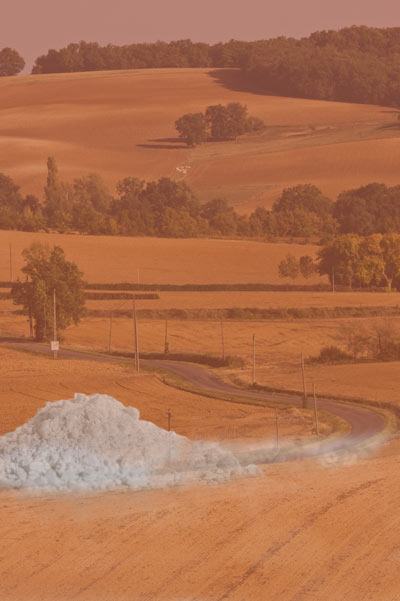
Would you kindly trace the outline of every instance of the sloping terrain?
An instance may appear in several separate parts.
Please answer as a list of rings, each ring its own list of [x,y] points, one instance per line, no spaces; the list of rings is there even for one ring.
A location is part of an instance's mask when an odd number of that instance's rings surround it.
[[[224,195],[244,213],[260,204],[269,206],[284,187],[309,182],[319,185],[326,194],[334,196],[343,189],[375,181],[381,181],[391,185],[398,183],[399,133],[396,110],[373,106],[265,96],[241,90],[240,73],[233,70],[183,69],[146,70],[62,74],[0,78],[0,157],[1,171],[13,177],[24,191],[41,195],[45,182],[47,157],[52,154],[58,162],[62,177],[68,179],[94,171],[102,175],[113,191],[116,182],[125,176],[135,176],[148,180],[164,176],[187,180],[202,200]],[[176,137],[174,121],[184,113],[203,111],[209,104],[239,102],[247,104],[250,114],[263,118],[268,128],[263,134],[242,137],[237,142],[211,143],[189,151]]]

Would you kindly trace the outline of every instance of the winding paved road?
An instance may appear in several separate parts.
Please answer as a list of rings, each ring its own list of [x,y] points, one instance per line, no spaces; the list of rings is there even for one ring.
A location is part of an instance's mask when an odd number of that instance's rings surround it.
[[[327,440],[316,446],[310,445],[308,449],[303,448],[298,455],[302,457],[311,456],[354,448],[355,445],[365,444],[370,439],[384,432],[386,422],[383,416],[375,410],[360,405],[350,404],[326,400],[318,400],[318,408],[345,420],[350,426],[349,433],[342,437],[332,440]],[[302,406],[302,400],[294,395],[255,392],[239,389],[222,381],[205,369],[192,364],[188,364],[165,360],[142,360],[142,364],[164,370],[178,376],[197,388],[206,392],[243,398],[252,398],[278,403],[290,404],[296,406]],[[70,358],[119,363],[124,362],[132,362],[132,360],[121,357],[103,355],[66,349],[59,350],[59,355]],[[16,349],[22,349],[47,354],[51,354],[49,346],[45,344],[9,339],[0,339],[0,343]]]

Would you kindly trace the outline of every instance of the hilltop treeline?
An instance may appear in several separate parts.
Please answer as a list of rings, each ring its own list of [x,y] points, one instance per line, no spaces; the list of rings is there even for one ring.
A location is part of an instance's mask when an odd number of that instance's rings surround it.
[[[59,50],[52,49],[36,59],[32,74],[121,69],[202,67],[210,68],[233,67],[242,69],[248,86],[260,92],[298,97],[400,106],[400,28],[374,28],[363,26],[354,26],[336,31],[319,31],[299,40],[285,37],[248,42],[234,40],[213,45],[182,40],[170,42],[143,43],[118,46],[110,44],[103,47],[96,43],[83,42],[70,44]]]
[[[276,237],[304,238],[317,237],[328,239],[338,233],[351,233],[361,235],[400,233],[400,186],[388,187],[384,184],[374,183],[341,193],[335,202],[323,195],[317,187],[311,184],[300,185],[285,189],[270,210],[258,206],[249,216],[239,215],[225,198],[216,198],[202,204],[185,182],[162,178],[157,181],[147,182],[134,177],[126,177],[117,183],[115,196],[111,194],[98,174],[90,174],[68,183],[60,179],[55,159],[50,157],[47,162],[48,172],[43,202],[31,194],[23,196],[13,180],[0,173],[0,229],[14,229],[28,231],[54,230],[61,232],[77,232],[87,234],[170,237],[227,236],[234,237],[252,237],[272,239]]]

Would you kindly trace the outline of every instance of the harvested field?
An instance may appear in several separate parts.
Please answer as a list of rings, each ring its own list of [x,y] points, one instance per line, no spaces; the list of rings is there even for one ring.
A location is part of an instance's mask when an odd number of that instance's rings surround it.
[[[244,213],[260,204],[269,206],[283,188],[297,183],[314,182],[327,194],[334,196],[345,188],[379,180],[392,185],[398,183],[399,133],[395,110],[374,106],[266,96],[238,90],[242,85],[240,73],[235,70],[181,69],[140,70],[24,76],[1,79],[0,122],[1,131],[0,156],[3,171],[13,177],[23,190],[41,196],[45,181],[47,156],[53,155],[59,163],[61,176],[67,180],[94,171],[100,173],[113,191],[117,181],[125,176],[136,176],[147,180],[165,176],[185,178],[204,201],[214,196],[225,196]],[[176,136],[174,121],[184,113],[203,111],[209,104],[236,102],[247,104],[250,113],[264,119],[268,130],[262,135],[241,137],[236,143],[208,144],[190,151]],[[176,170],[185,166],[186,174]]]
[[[70,398],[77,392],[88,394],[101,393],[113,396],[126,405],[138,408],[143,419],[150,421],[163,428],[167,429],[167,412],[169,407],[172,414],[172,428],[178,433],[193,439],[216,440],[243,440],[273,437],[275,432],[275,409],[216,400],[192,393],[187,393],[165,385],[155,375],[135,375],[133,365],[111,364],[60,358],[56,361],[52,358],[0,347],[0,435],[13,430],[35,415],[36,411],[48,401]],[[313,433],[313,415],[298,409],[283,407],[280,411],[282,436],[290,438],[309,437]],[[322,425],[324,434],[329,434],[331,426],[327,423]]]
[[[399,593],[398,572],[398,533],[400,526],[396,481],[398,469],[399,441],[394,441],[375,457],[360,460],[346,467],[328,469],[312,461],[268,465],[261,476],[216,487],[185,488],[137,493],[117,493],[68,497],[29,497],[4,491],[0,493],[2,509],[0,520],[0,595],[8,601],[63,601],[73,599],[102,601],[136,599],[168,600],[183,599],[278,601],[308,600],[357,601],[361,599],[397,601]]]
[[[247,365],[242,369],[218,369],[217,373],[227,378],[237,378],[248,384],[252,381],[252,335],[256,334],[257,382],[262,385],[302,391],[300,364],[300,355],[303,350],[305,358],[316,355],[324,345],[343,345],[342,328],[355,320],[343,319],[311,320],[258,322],[225,321],[224,326],[224,341],[226,354],[239,356],[245,359]],[[314,380],[318,393],[352,397],[400,404],[400,398],[397,385],[399,362],[340,365],[306,365],[306,372],[309,391]],[[205,353],[221,357],[222,351],[220,322],[211,321],[183,321],[169,320],[168,325],[168,339],[170,352],[193,353]],[[88,318],[82,321],[79,326],[69,328],[65,333],[65,344],[77,348],[104,351],[108,349],[109,339],[109,318]],[[142,352],[164,352],[165,322],[161,320],[149,320],[141,319],[139,323],[139,339]],[[112,337],[112,350],[133,352],[133,326],[130,318],[113,318]],[[4,316],[1,321],[0,336],[29,336],[28,322],[24,316]],[[400,318],[391,318],[391,323],[400,324]]]
[[[60,246],[64,249],[67,259],[77,263],[88,282],[104,283],[137,282],[139,269],[139,282],[143,284],[250,283],[284,283],[278,275],[278,263],[289,253],[299,257],[306,254],[314,255],[318,248],[314,245],[255,242],[236,240],[136,238],[32,233],[8,231],[0,231],[0,281],[10,281],[9,262],[9,247],[11,243],[15,278],[23,264],[22,250],[35,241]],[[316,276],[307,280],[298,277],[297,283],[309,284],[326,282],[326,278]]]

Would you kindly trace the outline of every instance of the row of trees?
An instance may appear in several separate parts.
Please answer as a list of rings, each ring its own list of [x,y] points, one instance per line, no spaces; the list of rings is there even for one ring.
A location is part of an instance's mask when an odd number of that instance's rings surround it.
[[[175,125],[181,139],[185,141],[188,146],[193,147],[209,140],[218,141],[234,140],[239,136],[250,132],[261,131],[265,128],[265,124],[259,117],[249,116],[247,106],[235,102],[225,105],[212,105],[207,107],[205,113],[188,113],[176,120]]]
[[[81,42],[71,44],[59,50],[52,49],[36,59],[32,73],[45,73],[102,70],[107,69],[128,69],[178,67],[238,67],[242,69],[250,86],[266,93],[331,100],[381,104],[400,106],[400,27],[384,29],[354,26],[336,31],[320,31],[300,40],[282,37],[251,42],[233,40],[219,44],[194,43],[187,39],[168,43],[162,42],[118,46],[110,44],[103,47],[96,43]]]
[[[318,237],[326,241],[338,234],[352,233],[362,236],[378,233],[383,234],[400,233],[400,185],[390,188],[382,184],[375,183],[341,193],[335,203],[311,183],[285,188],[270,210],[258,206],[249,216],[239,215],[225,198],[216,198],[202,204],[185,182],[162,178],[157,181],[147,182],[134,177],[126,177],[117,183],[116,194],[112,195],[98,174],[90,174],[67,183],[60,178],[55,160],[51,156],[47,162],[48,171],[44,203],[31,194],[23,196],[13,180],[0,173],[0,229],[14,229],[28,231],[37,231],[51,229],[62,232],[73,231],[89,234],[176,237],[191,237],[213,235],[265,238],[272,239],[277,237],[302,238]]]
[[[347,234],[338,236],[322,247],[318,253],[315,261],[308,255],[298,258],[289,253],[278,265],[278,270],[280,277],[295,278],[301,273],[306,279],[316,273],[328,276],[332,284],[342,285],[350,288],[379,287],[384,287],[391,291],[393,287],[400,289],[400,234],[375,234],[364,237],[356,235]]]

